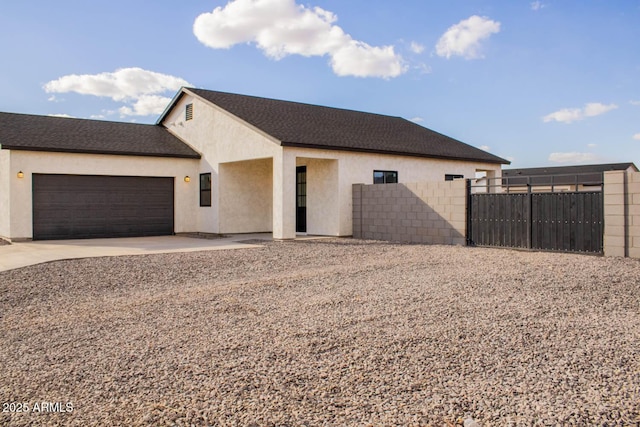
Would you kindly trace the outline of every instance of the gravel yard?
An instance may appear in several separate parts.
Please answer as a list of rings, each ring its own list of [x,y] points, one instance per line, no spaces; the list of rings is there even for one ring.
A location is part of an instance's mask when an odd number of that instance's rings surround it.
[[[640,262],[636,260],[478,248],[409,245],[342,239],[264,243],[260,248],[251,249],[61,261],[0,273],[0,426],[46,425],[307,426],[455,426],[470,416],[482,426],[585,425],[638,425],[640,421]]]

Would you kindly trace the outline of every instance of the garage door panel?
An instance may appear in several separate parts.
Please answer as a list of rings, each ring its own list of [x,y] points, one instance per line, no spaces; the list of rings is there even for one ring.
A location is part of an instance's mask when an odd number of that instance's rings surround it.
[[[105,237],[129,237],[173,234],[174,201],[173,197],[174,185],[173,178],[147,177],[127,177],[33,174],[33,227],[34,239],[100,238]]]

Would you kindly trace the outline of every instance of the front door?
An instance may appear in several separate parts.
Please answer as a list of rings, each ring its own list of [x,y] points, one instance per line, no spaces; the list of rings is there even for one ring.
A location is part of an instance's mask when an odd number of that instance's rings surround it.
[[[307,215],[306,200],[307,192],[306,185],[307,181],[306,177],[307,175],[306,166],[300,166],[296,168],[296,232],[302,233],[306,233],[307,228],[306,223]]]

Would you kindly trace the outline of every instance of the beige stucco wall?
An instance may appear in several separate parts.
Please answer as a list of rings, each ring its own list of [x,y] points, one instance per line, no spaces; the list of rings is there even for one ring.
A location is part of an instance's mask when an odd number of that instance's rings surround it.
[[[197,226],[200,232],[221,233],[228,227],[236,229],[235,225],[222,218],[222,197],[220,179],[220,164],[257,159],[273,158],[283,151],[274,139],[223,110],[198,97],[185,93],[168,114],[162,123],[169,131],[187,143],[202,155],[197,174],[210,172],[212,176],[212,206],[197,208],[195,213]],[[193,120],[185,121],[185,105],[193,103]],[[273,174],[278,173],[278,169],[273,169]],[[251,224],[250,229],[254,229],[256,224]]]
[[[272,158],[253,160],[241,162],[224,163],[219,165],[220,201],[219,215],[220,219],[220,233],[234,233],[267,232],[272,231],[273,195],[273,177]]]
[[[497,177],[501,176],[501,167],[497,164],[435,159],[427,158],[327,150],[295,148],[285,147],[285,152],[299,159],[326,159],[336,161],[332,164],[337,166],[337,187],[331,190],[333,194],[331,200],[337,202],[339,223],[335,233],[335,225],[329,223],[329,218],[335,217],[335,205],[318,203],[312,216],[308,213],[307,222],[308,230],[321,231],[316,234],[344,236],[352,235],[352,184],[360,183],[365,184],[373,184],[373,170],[390,170],[398,172],[398,179],[400,183],[424,182],[433,182],[444,181],[445,174],[460,174],[467,178],[475,177],[476,171],[482,170],[491,171]],[[313,176],[307,178],[310,186],[307,191],[309,199],[316,197],[312,194],[313,186],[310,181]],[[318,171],[315,180],[320,180],[322,174],[328,175],[329,170]],[[295,197],[290,208],[295,222]],[[309,160],[295,162],[300,164]],[[331,169],[331,173],[335,173],[335,169]]]
[[[10,152],[7,150],[0,150],[0,237],[9,238],[10,236],[10,168]]]
[[[175,185],[174,194],[174,232],[190,232],[197,231],[195,214],[198,201],[197,171],[199,160],[171,158],[60,153],[1,150],[10,155],[9,176],[10,199],[9,204],[9,237],[13,239],[32,239],[32,174],[57,174],[173,177]],[[15,176],[22,169],[25,178],[19,179]],[[188,183],[184,181],[184,176],[189,176],[193,179]]]
[[[295,199],[296,193],[296,157],[293,152],[286,150],[281,150],[273,157],[273,237],[277,239],[291,239],[296,237],[296,203]]]
[[[329,159],[297,158],[297,166],[307,166],[307,233],[313,235],[340,235],[339,184],[338,160]]]
[[[232,184],[222,182],[220,165],[259,159],[272,159],[272,229],[275,238],[286,239],[295,237],[296,208],[295,203],[295,166],[307,165],[308,182],[307,233],[312,234],[347,236],[352,234],[352,183],[372,184],[373,180],[373,170],[397,170],[400,182],[444,181],[444,174],[461,174],[469,178],[474,177],[477,170],[497,171],[496,176],[500,176],[500,165],[479,163],[340,151],[282,147],[277,140],[207,101],[192,95],[187,90],[162,122],[166,128],[202,154],[203,159],[200,163],[198,173],[212,172],[212,207],[197,209],[197,223],[200,231],[219,232],[243,231],[241,225],[247,225],[246,231],[254,230],[260,224],[251,222],[246,218],[230,219],[234,206],[228,203],[241,202],[231,200],[223,186]],[[185,121],[185,105],[193,103],[193,120]],[[245,197],[252,198],[246,177],[240,177],[239,188],[245,188],[250,193]],[[264,209],[264,199],[260,203],[260,209]],[[265,186],[260,191],[267,191]]]

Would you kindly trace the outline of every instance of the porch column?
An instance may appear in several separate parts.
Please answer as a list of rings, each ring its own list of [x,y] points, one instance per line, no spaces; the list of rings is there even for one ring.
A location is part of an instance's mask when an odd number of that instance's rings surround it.
[[[296,235],[296,207],[295,203],[296,191],[296,156],[285,149],[283,149],[273,157],[273,239],[294,239]]]

